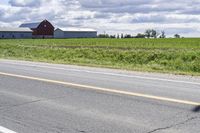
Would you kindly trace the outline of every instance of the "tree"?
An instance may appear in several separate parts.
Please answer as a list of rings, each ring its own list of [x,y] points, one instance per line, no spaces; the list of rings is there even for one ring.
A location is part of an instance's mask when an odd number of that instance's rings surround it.
[[[151,36],[152,38],[156,38],[160,35],[159,34],[156,30],[152,29],[151,32]]]
[[[145,32],[145,36],[148,38],[152,37],[151,36],[152,30],[151,29],[147,29]]]
[[[116,36],[114,35],[110,35],[110,38],[116,38]]]
[[[180,35],[179,34],[175,34],[174,37],[175,38],[180,38]]]
[[[127,34],[123,37],[126,38],[131,38],[133,37],[129,34]]]
[[[109,38],[109,35],[107,34],[100,34],[99,33],[98,38]]]
[[[145,38],[146,35],[144,34],[139,33],[134,37],[137,38]]]
[[[121,38],[124,38],[123,32],[121,35]]]
[[[166,38],[165,31],[161,31],[160,39],[161,38]]]
[[[144,34],[145,34],[145,37],[150,38],[157,38],[158,37],[160,33],[153,29],[147,29]]]
[[[118,33],[117,36],[118,40],[120,37]]]

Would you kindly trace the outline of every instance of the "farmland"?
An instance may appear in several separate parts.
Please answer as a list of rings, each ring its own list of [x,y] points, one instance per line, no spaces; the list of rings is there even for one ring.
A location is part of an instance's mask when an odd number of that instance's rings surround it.
[[[112,68],[129,70],[140,71],[158,72],[167,73],[179,74],[196,75],[200,75],[200,39],[196,38],[188,38],[174,39],[169,39],[43,39],[34,39],[4,40],[0,40],[0,58],[9,59],[15,59],[46,62],[54,63],[71,64],[91,66]]]

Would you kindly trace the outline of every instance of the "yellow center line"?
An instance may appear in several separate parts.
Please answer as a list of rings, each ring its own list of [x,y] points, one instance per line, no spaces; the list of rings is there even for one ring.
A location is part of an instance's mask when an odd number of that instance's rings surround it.
[[[87,85],[85,85],[73,83],[61,81],[47,79],[35,77],[20,75],[8,73],[0,72],[0,76],[1,75],[7,76],[20,78],[34,80],[45,82],[59,84],[68,86],[72,86],[76,87],[85,88],[87,89],[99,91],[112,93],[119,94],[127,95],[131,96],[147,98],[147,99],[151,99],[161,101],[176,103],[183,104],[198,106],[200,106],[200,103],[191,101],[175,99],[171,98],[163,97],[159,96],[155,96],[146,94],[130,92],[126,91],[112,89],[106,88],[98,87]]]

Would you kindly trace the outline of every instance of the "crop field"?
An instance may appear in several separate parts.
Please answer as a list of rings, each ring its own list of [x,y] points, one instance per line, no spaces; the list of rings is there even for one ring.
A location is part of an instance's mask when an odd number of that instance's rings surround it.
[[[54,63],[71,64],[111,68],[131,70],[138,71],[142,71],[157,72],[179,74],[196,75],[200,75],[200,39],[196,38],[186,38],[174,39],[169,39],[33,39],[5,40],[0,39],[0,58],[9,59],[15,59],[46,62]]]

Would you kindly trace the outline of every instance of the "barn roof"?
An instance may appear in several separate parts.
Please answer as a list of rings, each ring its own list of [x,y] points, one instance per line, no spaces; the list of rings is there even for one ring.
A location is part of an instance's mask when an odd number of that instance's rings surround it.
[[[0,27],[0,32],[31,32],[33,31],[28,28],[18,28],[4,27]]]
[[[59,29],[62,31],[69,32],[69,31],[74,32],[96,32],[96,30],[88,28],[80,28],[71,27],[67,28],[56,28]]]
[[[19,26],[20,27],[27,27],[32,29],[37,28],[40,24],[42,22],[37,22],[35,23],[24,23]]]

